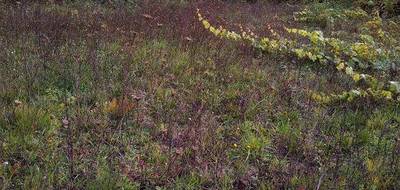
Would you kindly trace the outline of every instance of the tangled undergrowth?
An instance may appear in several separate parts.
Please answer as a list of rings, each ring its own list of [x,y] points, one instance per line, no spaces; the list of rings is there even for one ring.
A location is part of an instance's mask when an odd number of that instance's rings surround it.
[[[345,2],[305,3],[258,1],[184,1],[173,0],[125,1],[114,0],[110,1],[41,1],[0,2],[0,141],[0,189],[263,189],[395,189],[400,186],[400,162],[399,47],[399,22],[395,11],[389,11],[389,1],[375,1],[372,5],[360,0],[349,5]]]

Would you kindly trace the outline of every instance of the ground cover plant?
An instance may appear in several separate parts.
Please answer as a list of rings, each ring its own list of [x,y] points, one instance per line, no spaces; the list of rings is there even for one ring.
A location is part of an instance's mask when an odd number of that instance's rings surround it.
[[[397,189],[400,185],[400,44],[399,2],[395,0],[375,1],[209,1],[161,0],[53,1],[6,1],[0,2],[0,189],[9,189]]]

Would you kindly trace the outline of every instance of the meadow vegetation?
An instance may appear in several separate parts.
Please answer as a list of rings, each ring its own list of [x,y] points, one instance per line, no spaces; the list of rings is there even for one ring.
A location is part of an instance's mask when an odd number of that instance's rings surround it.
[[[247,1],[132,0],[80,1],[45,0],[41,1],[5,1],[0,2],[0,189],[279,189],[397,189],[400,185],[400,55],[400,3],[396,0],[319,1],[275,1],[269,0]]]

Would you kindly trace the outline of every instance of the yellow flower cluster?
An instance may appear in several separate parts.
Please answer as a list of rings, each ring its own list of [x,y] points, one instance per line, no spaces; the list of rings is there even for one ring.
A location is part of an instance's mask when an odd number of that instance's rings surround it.
[[[199,21],[203,24],[204,28],[208,30],[216,36],[226,38],[230,40],[236,40],[234,41],[241,40],[242,38],[242,36],[234,32],[230,31],[228,31],[221,26],[218,28],[216,28],[209,23],[209,21],[204,18],[201,14],[199,9],[197,9],[197,14]]]
[[[358,57],[364,60],[368,60],[370,62],[374,62],[376,61],[378,57],[378,53],[376,49],[372,46],[368,44],[364,43],[355,43],[351,45],[352,52],[353,50],[354,57]]]
[[[383,90],[374,90],[370,88],[369,88],[365,90],[361,89],[346,91],[341,94],[336,94],[326,95],[322,93],[312,93],[311,98],[315,101],[324,104],[329,104],[335,102],[344,100],[350,102],[359,97],[371,97],[375,99],[383,99],[387,101],[393,101],[393,94],[391,91]]]
[[[336,67],[338,71],[344,71],[344,73],[350,76],[356,82],[360,81],[361,79],[365,79],[365,80],[369,79],[370,75],[365,74],[361,74],[357,72],[354,71],[352,67],[347,65],[343,62],[339,62]]]
[[[313,61],[325,62],[330,59],[325,53],[332,53],[334,58],[330,58],[336,64],[337,71],[341,71],[350,76],[355,82],[359,82],[361,79],[365,80],[370,83],[375,83],[376,79],[370,75],[366,74],[362,74],[357,72],[344,60],[340,56],[341,52],[351,58],[357,56],[360,58],[364,58],[368,60],[372,60],[377,58],[377,51],[372,48],[368,44],[364,43],[355,43],[350,45],[350,52],[346,52],[342,46],[346,42],[333,38],[324,38],[322,33],[319,31],[309,32],[305,30],[297,29],[287,29],[288,33],[298,34],[299,35],[308,38],[314,46],[313,48],[307,48],[303,47],[294,49],[293,52],[300,58],[307,58]],[[328,44],[331,48],[326,52],[317,46],[324,47]]]

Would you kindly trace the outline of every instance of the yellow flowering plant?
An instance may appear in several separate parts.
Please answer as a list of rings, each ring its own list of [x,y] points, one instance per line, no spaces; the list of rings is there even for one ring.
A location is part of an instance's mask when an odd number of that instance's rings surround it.
[[[341,94],[324,95],[323,93],[316,93],[312,92],[312,98],[319,102],[324,103],[332,102],[336,100],[344,100],[351,101],[358,97],[370,97],[378,99],[393,100],[400,102],[400,86],[398,81],[380,81],[375,77],[369,74],[362,73],[357,71],[359,69],[371,68],[379,70],[387,68],[381,63],[392,63],[398,60],[399,47],[390,48],[385,48],[382,43],[377,43],[374,37],[366,34],[360,35],[361,42],[348,42],[335,38],[324,37],[323,31],[310,31],[294,28],[285,28],[287,33],[307,39],[309,43],[296,40],[298,38],[290,39],[283,37],[275,32],[270,27],[269,29],[275,39],[266,37],[259,37],[250,31],[245,32],[241,26],[241,33],[227,30],[221,26],[218,29],[214,27],[201,15],[200,10],[197,10],[197,16],[205,28],[218,37],[236,41],[241,41],[250,44],[250,45],[267,53],[284,53],[293,55],[300,59],[305,59],[314,62],[332,64],[336,65],[337,70],[347,75],[356,83],[363,81],[368,85],[365,89],[358,88]],[[385,35],[384,30],[377,29],[378,33]],[[378,23],[377,28],[381,27]]]

